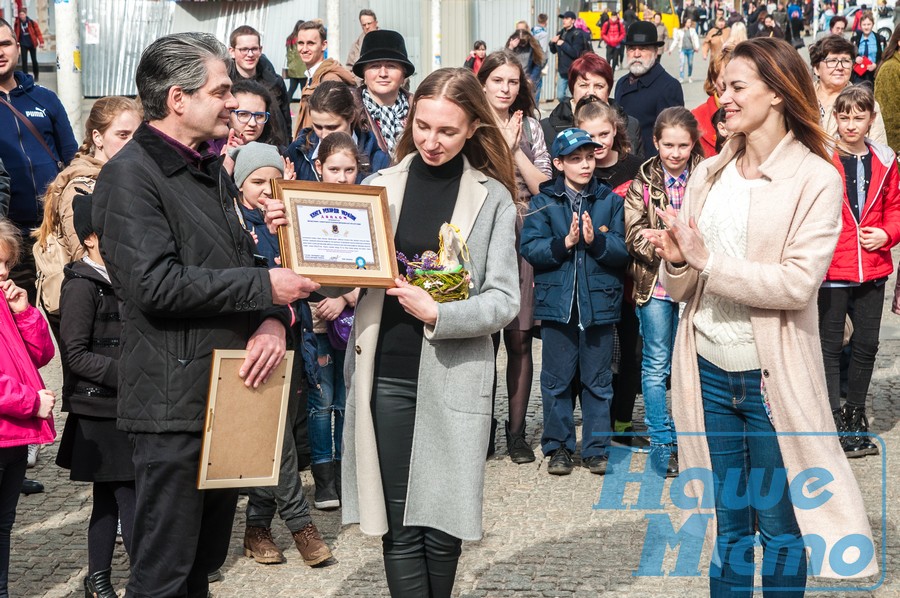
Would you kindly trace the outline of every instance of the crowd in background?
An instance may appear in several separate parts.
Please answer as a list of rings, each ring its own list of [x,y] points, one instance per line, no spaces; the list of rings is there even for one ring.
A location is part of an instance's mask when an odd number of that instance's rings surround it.
[[[94,102],[79,146],[57,98],[16,67],[28,25],[0,23],[0,117],[0,266],[2,358],[0,377],[0,597],[8,581],[9,545],[18,493],[43,490],[24,473],[55,435],[52,416],[57,394],[45,389],[37,371],[59,347],[64,379],[59,398],[67,415],[55,461],[77,482],[93,483],[85,596],[115,597],[109,571],[118,534],[132,561],[129,595],[205,595],[226,555],[238,491],[196,491],[196,464],[211,349],[248,348],[242,378],[257,385],[288,346],[296,352],[278,486],[248,489],[243,552],[263,565],[286,561],[270,530],[278,513],[307,565],[329,565],[333,554],[313,523],[313,510],[343,509],[343,520],[382,538],[387,582],[393,596],[450,596],[463,540],[480,539],[484,458],[495,453],[497,385],[506,384],[509,415],[502,432],[514,463],[533,463],[538,444],[551,475],[569,475],[578,463],[596,475],[607,474],[611,444],[648,454],[648,466],[662,478],[704,466],[721,478],[745,461],[766,470],[828,467],[846,511],[820,510],[810,517],[783,495],[772,509],[716,504],[721,563],[759,530],[772,573],[764,581],[803,593],[807,568],[787,572],[784,552],[812,531],[832,539],[851,533],[872,540],[860,494],[846,459],[877,455],[866,413],[893,246],[900,242],[900,179],[894,147],[900,146],[900,28],[887,41],[874,29],[875,15],[861,6],[853,24],[832,12],[805,65],[798,52],[813,28],[811,2],[741,7],[685,0],[672,32],[651,11],[604,14],[598,26],[605,59],[574,11],[561,13],[555,33],[546,14],[517,23],[501,49],[476,41],[462,68],[437,70],[410,93],[407,81],[416,72],[401,34],[380,27],[374,11],[360,11],[361,33],[344,61],[328,55],[328,32],[320,20],[298,21],[285,42],[286,72],[276,74],[253,27],[237,27],[224,45],[207,34],[178,34],[158,39],[145,51],[136,75],[141,101],[112,96]],[[284,223],[284,206],[271,192],[273,179],[386,187],[397,251],[409,257],[436,251],[441,224],[452,223],[466,245],[472,288],[467,300],[444,303],[403,279],[392,289],[324,288],[281,267],[276,227]],[[528,440],[525,420],[533,390],[533,339],[541,338],[541,438]],[[715,563],[710,572],[711,596],[753,585],[751,579]],[[687,110],[682,85],[693,81],[696,54],[704,60],[706,103]],[[556,56],[558,103],[542,118],[540,97],[549,57]],[[680,429],[731,431],[728,439],[679,436]],[[666,50],[681,57],[678,79],[659,64]],[[310,505],[297,471],[310,467],[315,487]],[[813,438],[814,451],[789,434],[799,432],[839,432]],[[638,394],[644,405],[644,425],[632,423]],[[506,352],[506,371],[495,371],[501,340]],[[51,113],[34,124],[35,100]],[[761,443],[745,432],[782,436]],[[577,405],[581,412],[581,443],[576,442]],[[893,308],[900,315],[900,284]]]

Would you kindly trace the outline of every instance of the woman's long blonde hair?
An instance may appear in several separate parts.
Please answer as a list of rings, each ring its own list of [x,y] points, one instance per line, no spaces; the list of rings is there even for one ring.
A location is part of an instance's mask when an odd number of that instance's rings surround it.
[[[417,150],[414,143],[413,135],[417,103],[423,99],[446,99],[458,105],[471,120],[479,123],[473,136],[467,140],[462,150],[472,167],[500,182],[510,193],[514,199],[517,195],[513,157],[508,145],[496,124],[495,114],[487,100],[481,85],[470,70],[463,68],[442,68],[431,73],[419,86],[411,103],[406,127],[395,149],[397,162]]]
[[[108,96],[96,100],[85,123],[85,135],[83,141],[76,154],[76,158],[83,156],[93,156],[96,149],[92,134],[96,130],[102,134],[106,132],[116,118],[123,112],[134,112],[140,116],[143,112],[140,103],[135,100],[121,96]],[[47,239],[59,230],[60,222],[58,207],[59,198],[70,179],[69,173],[64,170],[49,184],[43,198],[43,218],[41,226],[32,232],[32,237],[38,241],[41,245],[45,245]]]

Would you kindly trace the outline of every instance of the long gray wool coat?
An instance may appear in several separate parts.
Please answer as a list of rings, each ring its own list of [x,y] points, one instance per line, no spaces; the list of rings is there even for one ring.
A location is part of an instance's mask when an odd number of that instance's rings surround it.
[[[467,300],[440,304],[436,325],[425,326],[418,380],[416,417],[404,525],[434,527],[464,540],[478,540],[482,535],[482,508],[485,456],[489,435],[494,359],[490,335],[506,326],[518,313],[520,299],[515,239],[516,210],[509,192],[498,182],[478,172],[466,160],[451,223],[458,226],[469,250],[470,261],[465,263],[474,285]],[[370,288],[358,303],[346,357],[345,379],[349,385],[343,434],[342,499],[343,523],[359,523],[363,533],[382,536],[388,529],[371,409],[374,363],[385,291]],[[386,187],[392,228],[396,234],[412,154],[398,164],[367,179],[367,184]]]

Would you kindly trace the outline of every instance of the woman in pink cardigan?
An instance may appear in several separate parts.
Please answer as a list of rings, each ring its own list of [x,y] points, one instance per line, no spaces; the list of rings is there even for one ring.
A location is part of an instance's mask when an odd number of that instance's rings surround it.
[[[18,228],[6,219],[0,217],[0,326],[0,597],[8,596],[7,589],[11,530],[14,522],[19,494],[25,477],[27,445],[53,442],[55,432],[51,415],[55,400],[53,393],[45,389],[37,368],[46,364],[54,356],[54,349],[46,322],[38,310],[28,304],[26,292],[8,279],[9,272],[16,263],[21,245]]]
[[[669,230],[644,231],[666,263],[660,275],[671,297],[687,303],[677,334],[672,372],[673,414],[679,434],[679,463],[682,474],[694,467],[684,494],[703,498],[693,510],[712,517],[705,530],[716,539],[710,570],[711,596],[750,597],[753,592],[755,567],[753,550],[757,531],[763,550],[762,577],[763,595],[803,596],[808,574],[844,578],[877,574],[877,554],[859,488],[840,446],[827,397],[817,322],[817,292],[829,264],[841,227],[842,182],[827,149],[828,137],[820,126],[811,77],[796,51],[783,40],[761,38],[738,43],[724,72],[725,89],[720,98],[731,137],[718,156],[699,165],[690,180],[681,213],[660,213]]]

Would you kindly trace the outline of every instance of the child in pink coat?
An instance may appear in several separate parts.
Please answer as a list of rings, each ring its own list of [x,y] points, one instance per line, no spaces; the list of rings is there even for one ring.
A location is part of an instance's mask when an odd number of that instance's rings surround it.
[[[21,245],[19,229],[7,219],[0,218],[0,596],[7,596],[11,528],[14,522],[19,494],[25,477],[27,445],[51,443],[56,435],[51,415],[55,400],[54,393],[45,389],[37,368],[47,364],[55,353],[47,324],[40,312],[28,303],[26,292],[8,278],[9,272],[17,261]]]

